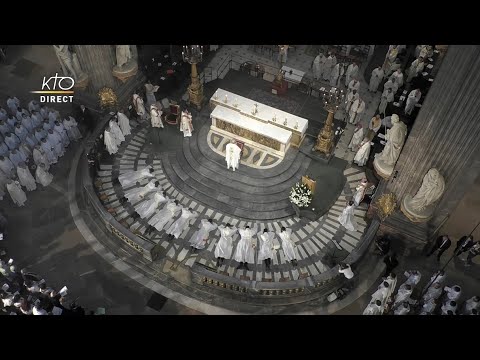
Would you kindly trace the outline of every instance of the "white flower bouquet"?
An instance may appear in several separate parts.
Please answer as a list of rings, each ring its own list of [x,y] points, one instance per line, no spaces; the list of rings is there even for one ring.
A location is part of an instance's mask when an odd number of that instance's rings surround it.
[[[292,188],[289,198],[291,202],[301,208],[304,207],[308,207],[312,200],[312,193],[310,189],[304,184],[296,183]]]

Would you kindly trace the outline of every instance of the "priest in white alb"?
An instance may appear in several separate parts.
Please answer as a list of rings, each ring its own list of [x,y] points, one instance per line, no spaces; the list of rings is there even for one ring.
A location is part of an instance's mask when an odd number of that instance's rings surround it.
[[[148,116],[147,112],[145,108],[143,99],[137,94],[135,93],[133,96],[133,104],[137,114],[142,120],[145,120]]]
[[[354,216],[354,211],[355,207],[354,205],[354,201],[349,201],[348,205],[346,207],[338,218],[339,223],[345,228],[350,231],[356,231],[357,227],[357,223]]]
[[[150,177],[154,177],[154,173],[153,175],[154,169],[150,166],[145,168],[144,168],[134,171],[130,171],[123,174],[118,177],[118,180],[122,186],[124,188],[128,187],[134,184],[144,178]]]
[[[349,121],[351,124],[355,124],[359,122],[365,109],[365,103],[361,98],[357,98],[359,99],[355,100],[350,108],[349,115]]]
[[[192,118],[191,113],[186,110],[181,112],[181,116],[180,131],[184,133],[184,137],[191,137],[194,129],[193,130]]]
[[[158,206],[166,202],[166,192],[157,191],[156,193],[150,194],[148,199],[147,199],[142,202],[135,205],[135,210],[139,215],[142,219],[148,219],[154,213]]]
[[[379,66],[373,70],[371,76],[369,86],[369,91],[372,92],[376,92],[378,89],[379,84],[380,84],[383,79],[384,75],[384,72],[381,66]]]
[[[398,87],[402,87],[403,85],[404,80],[404,76],[401,69],[399,68],[395,72],[394,71],[390,77],[390,80],[395,79],[395,81],[398,86]]]
[[[151,124],[153,128],[164,128],[163,123],[161,118],[162,112],[158,107],[157,104],[153,104],[150,106]]]
[[[356,90],[358,94],[359,91],[360,83],[356,78],[353,78],[348,84],[347,90],[347,94],[355,90]]]
[[[297,247],[292,238],[291,239],[292,231],[290,228],[286,229],[285,227],[282,227],[280,232],[277,233],[281,240],[281,244],[286,260],[291,262],[293,267],[297,267],[298,263],[297,262],[298,254]]]
[[[227,164],[227,169],[230,169],[231,166],[234,172],[238,167],[240,162],[241,150],[234,139],[232,139],[230,143],[226,145],[226,153],[225,157]]]
[[[239,263],[236,269],[243,269],[249,270],[248,263],[255,264],[254,257],[256,244],[253,238],[255,232],[248,227],[250,226],[246,226],[245,229],[240,229],[238,230],[241,237],[237,245],[233,259]]]
[[[382,113],[385,117],[386,109],[388,104],[393,102],[394,98],[394,94],[392,90],[392,88],[386,88],[382,94],[381,99],[378,110],[381,115]]]
[[[354,152],[358,151],[359,148],[364,137],[364,132],[363,127],[361,123],[357,123],[354,133],[350,142],[347,148]]]
[[[166,234],[168,234],[170,238],[174,238],[178,239],[183,232],[192,222],[192,220],[198,217],[198,213],[194,211],[190,208],[183,208],[180,217],[166,230]]]
[[[169,199],[166,195],[165,197],[166,201],[166,205],[164,206],[162,210],[158,211],[148,222],[151,227],[151,229],[155,228],[160,232],[166,224],[171,220],[175,218],[182,209],[182,206],[178,204],[178,200]]]
[[[357,164],[359,166],[364,166],[367,162],[370,154],[371,146],[371,140],[367,137],[365,137],[362,141],[358,150],[355,155],[353,162]]]
[[[124,136],[127,136],[131,134],[131,128],[129,120],[127,116],[123,113],[119,111],[117,112],[118,124]]]
[[[347,87],[352,78],[356,78],[357,74],[359,69],[357,64],[354,62],[347,67],[346,74],[346,85]]]
[[[133,205],[139,201],[143,199],[152,192],[157,191],[163,191],[163,188],[155,178],[152,178],[146,185],[142,187],[134,187],[126,191],[124,197],[126,199]],[[121,201],[122,202],[123,198]]]
[[[216,245],[214,254],[217,259],[217,267],[222,266],[225,259],[230,259],[233,249],[233,235],[237,232],[237,228],[228,223],[224,227],[222,224],[219,228],[220,234],[220,238]]]
[[[418,89],[413,89],[409,94],[407,98],[406,104],[405,111],[406,114],[411,115],[412,112],[416,104],[417,104],[421,97],[421,91]]]
[[[266,227],[262,233],[258,233],[257,236],[259,242],[258,261],[264,261],[267,271],[270,271],[271,261],[274,255],[274,251],[279,250],[280,246],[277,240],[275,240],[275,233],[270,231]]]
[[[318,80],[322,77],[324,69],[324,65],[326,60],[326,57],[320,52],[316,57],[313,62],[313,67],[312,65],[313,70],[314,80]]]
[[[189,241],[189,244],[190,242],[192,248],[197,249],[204,249],[208,240],[209,234],[209,233],[214,230],[218,227],[215,223],[214,224],[212,219],[202,219],[200,224],[200,228],[192,237]]]
[[[354,205],[357,207],[363,201],[367,187],[368,183],[368,180],[364,178],[361,182],[356,188],[356,191],[353,198],[354,202]]]
[[[354,101],[355,101],[360,98],[359,97],[358,91],[354,89],[354,90],[351,91],[347,93],[346,99],[345,102],[345,114],[348,115],[350,111],[350,109]]]

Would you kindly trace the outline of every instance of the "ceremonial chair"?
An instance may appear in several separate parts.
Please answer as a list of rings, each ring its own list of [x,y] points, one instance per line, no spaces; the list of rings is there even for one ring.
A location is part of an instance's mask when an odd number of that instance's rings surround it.
[[[181,114],[181,110],[179,105],[171,103],[170,104],[166,109],[165,120],[168,124],[172,125],[176,125],[179,124]]]

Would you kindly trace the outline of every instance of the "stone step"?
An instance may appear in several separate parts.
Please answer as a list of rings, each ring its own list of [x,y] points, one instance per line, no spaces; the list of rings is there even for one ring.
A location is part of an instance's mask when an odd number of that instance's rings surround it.
[[[181,179],[170,164],[169,156],[165,154],[162,154],[162,159],[166,174],[170,181],[178,191],[192,198],[208,207],[218,209],[226,214],[242,218],[260,220],[267,220],[283,218],[292,216],[294,212],[293,208],[279,209],[268,211],[262,210],[264,205],[261,204],[249,209],[243,209],[225,202],[220,201],[212,197],[211,190],[206,190],[206,194],[190,186],[190,181],[194,181],[189,178],[185,181]]]

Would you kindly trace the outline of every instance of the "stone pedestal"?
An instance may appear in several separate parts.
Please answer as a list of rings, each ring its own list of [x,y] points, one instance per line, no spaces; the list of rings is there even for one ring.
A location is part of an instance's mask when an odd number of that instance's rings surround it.
[[[407,194],[401,203],[401,210],[405,216],[413,222],[425,222],[429,220],[432,216],[434,212],[436,204],[432,204],[421,211],[417,211],[412,208],[410,203],[412,196]]]
[[[380,160],[377,159],[379,158],[375,158],[373,163],[374,167],[375,170],[378,175],[384,179],[388,180],[392,174],[393,172],[394,166],[386,164],[384,161]]]
[[[115,66],[114,67],[112,71],[112,75],[124,83],[127,79],[131,77],[136,75],[138,70],[138,65],[136,61],[131,61],[121,67]]]

